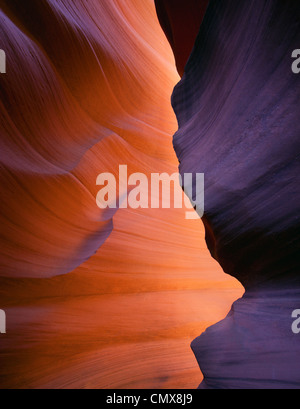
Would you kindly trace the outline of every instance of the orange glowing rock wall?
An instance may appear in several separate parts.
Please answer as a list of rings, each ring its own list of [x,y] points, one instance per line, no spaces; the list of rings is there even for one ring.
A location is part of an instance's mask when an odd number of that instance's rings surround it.
[[[129,173],[176,172],[178,164],[172,146],[172,136],[178,127],[169,101],[173,88],[179,79],[171,50],[159,25],[153,0],[107,0],[103,1],[43,0],[0,0],[0,46],[7,54],[7,74],[0,76],[1,107],[0,172],[1,183],[0,290],[0,307],[7,313],[7,334],[0,337],[0,387],[26,388],[53,387],[132,388],[197,387],[199,380],[197,364],[189,347],[190,341],[207,327],[225,316],[231,304],[242,292],[241,287],[224,274],[207,252],[201,221],[186,221],[184,210],[149,209],[102,211],[96,206],[96,178],[99,173],[110,172],[118,176],[118,165],[127,164]]]

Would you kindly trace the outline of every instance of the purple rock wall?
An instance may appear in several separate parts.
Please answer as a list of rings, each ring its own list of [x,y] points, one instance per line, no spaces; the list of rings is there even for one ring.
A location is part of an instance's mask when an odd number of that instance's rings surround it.
[[[211,0],[183,77],[175,89],[172,100],[180,127],[174,138],[174,146],[180,162],[180,173],[196,172],[205,173],[206,185],[205,194],[206,208],[203,220],[206,228],[206,240],[212,256],[220,263],[226,273],[236,277],[245,287],[246,295],[236,303],[225,320],[209,329],[191,345],[206,379],[200,388],[300,388],[300,337],[291,332],[292,311],[300,307],[300,221],[300,190],[299,179],[300,125],[299,118],[300,96],[300,76],[292,72],[292,51],[300,47],[300,3],[296,0],[285,1],[279,0],[220,1]]]

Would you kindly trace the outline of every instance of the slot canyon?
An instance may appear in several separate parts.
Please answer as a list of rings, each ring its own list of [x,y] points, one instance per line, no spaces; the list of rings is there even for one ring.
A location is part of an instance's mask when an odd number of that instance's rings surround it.
[[[300,388],[300,338],[292,332],[292,312],[300,307],[299,238],[299,133],[300,77],[291,72],[292,52],[300,46],[300,6],[298,0],[187,0],[0,0],[0,48],[6,53],[6,73],[0,75],[1,114],[0,163],[1,194],[0,275],[0,309],[6,313],[6,334],[0,334],[0,388],[192,389],[201,388]],[[119,165],[127,165],[129,174],[176,173],[205,173],[205,213],[202,220],[185,220],[185,209],[100,209],[96,203],[98,174],[110,171],[118,181]]]

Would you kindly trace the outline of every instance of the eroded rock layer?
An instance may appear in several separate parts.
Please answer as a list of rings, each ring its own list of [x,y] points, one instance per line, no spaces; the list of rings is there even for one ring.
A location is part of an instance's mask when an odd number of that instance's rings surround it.
[[[8,73],[0,76],[1,114],[0,163],[1,194],[0,275],[0,308],[5,310],[7,317],[7,334],[0,336],[0,388],[126,388],[197,387],[199,375],[197,364],[188,347],[190,341],[201,331],[224,317],[233,301],[243,292],[234,280],[224,276],[205,248],[204,233],[199,220],[186,221],[184,209],[129,209],[102,211],[96,206],[96,178],[100,173],[109,172],[118,177],[119,165],[128,165],[128,175],[134,172],[171,174],[177,171],[177,160],[172,148],[172,135],[178,127],[170,103],[170,96],[178,78],[171,50],[159,25],[153,0],[0,0],[0,48],[6,51]]]
[[[300,6],[297,0],[225,1],[211,0],[183,77],[173,93],[173,104],[179,123],[179,129],[174,138],[174,146],[180,162],[180,173],[194,172],[205,173],[206,184],[204,221],[208,247],[212,255],[220,264],[226,273],[237,278],[247,290],[245,296],[235,304],[226,320],[206,331],[192,346],[205,376],[203,387],[219,388],[242,387],[300,387],[300,370],[294,359],[300,355],[300,340],[291,330],[291,314],[300,304],[300,193],[299,176],[300,128],[299,117],[300,95],[300,77],[292,72],[292,52],[300,45]]]

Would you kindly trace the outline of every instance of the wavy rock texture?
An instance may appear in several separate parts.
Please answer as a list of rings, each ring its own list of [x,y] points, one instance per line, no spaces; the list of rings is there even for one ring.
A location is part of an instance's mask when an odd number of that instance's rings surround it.
[[[96,176],[102,172],[113,172],[117,177],[119,164],[128,164],[128,172],[176,172],[177,166],[171,138],[177,127],[170,103],[170,95],[178,79],[171,51],[159,26],[153,0],[81,0],[0,0],[0,46],[7,54],[7,75],[0,75],[1,105],[0,176],[1,180],[0,291],[0,306],[7,312],[7,334],[0,337],[0,384],[1,388],[88,387],[122,388],[133,387],[196,387],[199,377],[197,363],[188,348],[189,341],[208,326],[223,318],[232,303],[242,292],[240,285],[222,273],[216,262],[212,261],[204,243],[204,232],[199,221],[185,221],[185,210],[138,210],[100,211],[96,205]]]
[[[173,104],[179,123],[179,129],[174,138],[174,146],[179,159],[181,172],[200,172],[206,174],[206,210],[204,218],[207,244],[213,257],[218,261],[226,273],[237,278],[247,290],[245,296],[234,305],[228,317],[220,323],[207,330],[192,346],[205,377],[201,388],[300,388],[300,369],[297,362],[300,352],[299,338],[291,332],[291,314],[300,304],[300,226],[299,222],[300,202],[299,173],[300,130],[299,117],[300,95],[300,77],[292,73],[292,51],[300,46],[300,8],[298,0],[224,1],[211,0],[183,77],[173,93]]]

